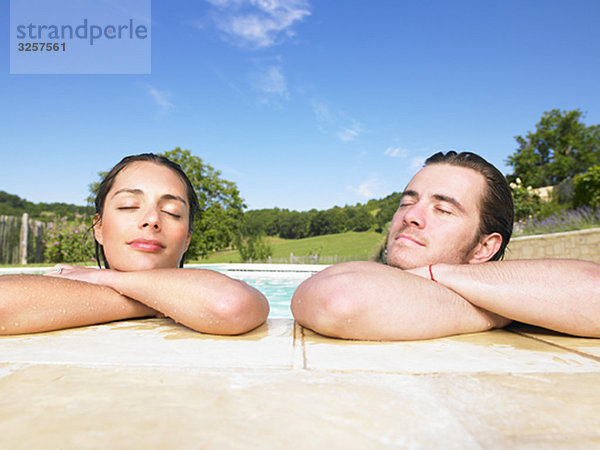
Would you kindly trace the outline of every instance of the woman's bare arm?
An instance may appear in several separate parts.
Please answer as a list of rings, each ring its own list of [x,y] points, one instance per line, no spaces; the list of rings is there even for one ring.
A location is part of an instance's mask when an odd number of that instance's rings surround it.
[[[254,288],[241,281],[233,279],[215,271],[200,269],[157,269],[145,271],[120,272],[113,270],[103,270],[61,265],[62,269],[61,274],[55,276],[89,282],[108,287],[125,296],[136,300],[150,308],[160,312],[178,322],[198,331],[217,334],[240,334],[257,327],[265,321],[269,311],[269,305],[264,295]]]
[[[80,281],[36,275],[0,275],[0,334],[21,334],[56,330],[101,323],[124,319],[156,315],[156,311],[140,303],[118,293],[113,289]]]

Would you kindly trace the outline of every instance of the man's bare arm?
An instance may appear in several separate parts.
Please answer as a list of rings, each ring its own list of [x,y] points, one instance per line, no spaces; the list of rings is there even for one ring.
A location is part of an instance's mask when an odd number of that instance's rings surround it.
[[[333,266],[314,275],[299,286],[292,299],[292,313],[300,324],[324,335],[352,339],[381,340],[403,340],[426,339],[485,330],[506,325],[508,320],[474,306],[452,291],[441,285],[395,268],[368,262],[354,262]]]
[[[588,261],[559,259],[542,259],[493,262],[469,265],[455,265],[435,264],[432,269],[436,280],[477,306],[511,319],[575,335],[594,337],[600,337],[600,264]],[[419,268],[414,271],[423,277],[429,277],[426,268]]]

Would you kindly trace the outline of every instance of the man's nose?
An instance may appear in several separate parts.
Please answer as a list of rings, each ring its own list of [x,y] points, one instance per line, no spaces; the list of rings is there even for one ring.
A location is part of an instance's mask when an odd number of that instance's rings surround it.
[[[424,210],[422,206],[418,203],[410,206],[405,210],[403,220],[405,224],[419,228],[423,228],[426,222],[425,217]]]

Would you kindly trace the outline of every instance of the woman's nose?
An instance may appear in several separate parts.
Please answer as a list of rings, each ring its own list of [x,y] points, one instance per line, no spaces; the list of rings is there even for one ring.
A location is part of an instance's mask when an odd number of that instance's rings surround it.
[[[160,226],[159,211],[155,208],[151,207],[145,209],[141,218],[140,222],[141,228],[147,228],[149,227],[159,231]]]

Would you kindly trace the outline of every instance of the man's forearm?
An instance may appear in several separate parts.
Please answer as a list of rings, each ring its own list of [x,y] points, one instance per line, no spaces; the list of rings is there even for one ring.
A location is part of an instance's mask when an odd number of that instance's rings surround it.
[[[596,337],[600,336],[600,264],[586,261],[574,260],[544,259],[538,260],[506,261],[467,265],[454,265],[436,264],[432,269],[436,280],[477,306],[511,319],[571,334]]]
[[[425,339],[486,330],[504,325],[508,322],[494,314],[474,306],[449,289],[401,270],[379,264],[363,262],[355,262],[331,267],[306,280],[296,291],[292,300],[292,312],[299,323],[322,334],[342,338],[376,340],[404,340]]]

